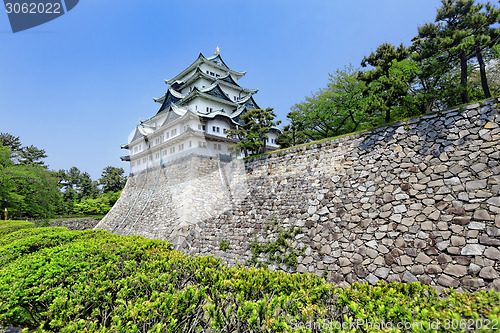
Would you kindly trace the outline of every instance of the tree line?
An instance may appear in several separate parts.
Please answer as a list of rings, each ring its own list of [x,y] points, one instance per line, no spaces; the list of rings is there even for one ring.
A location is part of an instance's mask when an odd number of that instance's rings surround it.
[[[500,10],[489,2],[481,3],[471,0],[442,0],[441,7],[437,9],[435,21],[419,27],[416,36],[412,38],[410,46],[396,46],[386,41],[361,60],[358,67],[350,65],[330,73],[328,84],[292,107],[287,116],[289,124],[283,127],[277,142],[282,148],[380,126],[399,120],[416,116],[438,110],[443,110],[474,101],[500,95]],[[259,109],[249,113],[243,121],[249,122],[229,134],[243,140],[237,145],[245,151],[245,156],[264,153],[266,144],[266,131],[278,124],[271,109],[263,110]]]
[[[49,169],[44,160],[47,156],[45,151],[34,146],[22,146],[20,138],[7,133],[0,133],[0,208],[3,214],[7,208],[8,216],[14,218],[42,218],[46,219],[58,216],[89,215],[101,215],[107,213],[118,198],[126,181],[123,169],[110,166],[103,169],[100,180],[92,180],[89,173],[80,171],[76,166],[66,170],[53,171]]]
[[[437,10],[435,21],[419,27],[416,35],[408,48],[402,44],[396,46],[386,42],[378,46],[376,50],[361,60],[359,68],[349,65],[330,74],[327,86],[293,106],[287,117],[291,124],[284,127],[279,142],[282,147],[286,147],[383,125],[394,121],[456,106],[500,94],[499,70],[500,46],[498,25],[500,21],[500,10],[490,3],[479,3],[473,0],[442,0],[442,5]]]

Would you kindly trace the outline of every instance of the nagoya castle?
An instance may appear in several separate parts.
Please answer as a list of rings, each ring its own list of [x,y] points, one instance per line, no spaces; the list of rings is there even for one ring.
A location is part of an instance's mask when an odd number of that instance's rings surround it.
[[[140,235],[148,238],[167,240],[173,243],[176,249],[190,251],[194,241],[200,246],[200,234],[206,234],[206,221],[234,209],[248,196],[245,166],[241,153],[234,149],[237,139],[228,137],[227,131],[241,126],[241,116],[249,110],[260,108],[254,99],[257,89],[242,88],[237,82],[246,72],[232,70],[224,62],[217,47],[215,54],[207,58],[201,52],[194,62],[176,76],[165,81],[169,86],[164,95],[153,100],[161,105],[156,114],[147,120],[142,120],[131,133],[127,144],[121,147],[129,150],[129,155],[120,158],[130,162],[130,175],[119,199],[110,211],[96,227],[121,235]],[[277,150],[278,129],[272,129],[267,135],[266,150]]]
[[[192,154],[227,159],[242,156],[234,151],[234,147],[238,140],[227,137],[227,130],[236,129],[241,123],[240,117],[248,110],[260,108],[252,97],[259,91],[242,87],[237,83],[247,72],[231,70],[223,60],[217,47],[215,54],[207,59],[201,52],[195,61],[176,76],[164,82],[170,86],[162,97],[153,100],[161,105],[156,114],[147,120],[142,120],[129,137],[128,143],[121,148],[128,149],[130,154],[120,159],[130,162],[131,174],[135,174]],[[268,138],[266,144],[267,150],[273,150],[278,148],[276,141],[278,133],[276,129],[267,134]]]

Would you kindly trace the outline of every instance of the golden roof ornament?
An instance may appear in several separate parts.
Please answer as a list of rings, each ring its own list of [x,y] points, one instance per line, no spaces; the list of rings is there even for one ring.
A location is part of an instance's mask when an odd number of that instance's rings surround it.
[[[219,45],[218,47],[217,45],[215,53],[216,55],[220,53]]]

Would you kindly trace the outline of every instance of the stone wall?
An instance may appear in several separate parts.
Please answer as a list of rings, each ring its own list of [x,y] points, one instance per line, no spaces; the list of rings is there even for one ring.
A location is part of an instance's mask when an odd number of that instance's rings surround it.
[[[98,224],[100,220],[94,219],[69,219],[67,220],[56,220],[50,221],[49,225],[52,227],[65,227],[69,229],[70,230],[83,230],[92,229]]]
[[[419,281],[439,288],[452,286],[461,290],[488,288],[500,289],[500,117],[497,98],[461,108],[421,117],[363,133],[287,150],[247,160],[228,163],[192,156],[160,169],[130,177],[119,201],[97,227],[121,234],[135,234],[172,241],[177,248],[192,254],[215,255],[233,265],[236,261],[245,264],[252,256],[249,246],[253,239],[263,242],[277,238],[277,230],[270,227],[275,220],[282,229],[301,228],[290,242],[291,247],[304,250],[298,258],[297,271],[315,273],[337,283],[359,281],[374,284],[379,280],[408,282]],[[295,268],[274,264],[271,269],[283,269],[293,272]],[[224,251],[219,249],[222,240],[230,244]]]

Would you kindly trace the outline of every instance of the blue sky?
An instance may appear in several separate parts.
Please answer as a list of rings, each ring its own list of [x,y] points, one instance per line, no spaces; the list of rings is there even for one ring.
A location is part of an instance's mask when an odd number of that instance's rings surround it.
[[[0,12],[0,130],[20,137],[23,145],[33,145],[46,150],[48,167],[55,170],[76,166],[97,180],[103,168],[109,165],[124,168],[128,174],[128,164],[120,161],[119,156],[127,154],[120,148],[139,120],[154,116],[159,106],[152,98],[162,96],[168,86],[162,80],[172,78],[195,60],[200,52],[209,57],[219,45],[224,61],[234,70],[246,70],[247,74],[238,82],[244,87],[260,89],[254,100],[262,107],[274,107],[279,119],[284,120],[291,107],[327,83],[329,73],[350,64],[359,66],[361,59],[384,42],[409,45],[419,26],[434,19],[440,0],[352,0],[348,1],[330,0],[254,0],[180,1],[158,0],[81,0],[73,10],[59,18],[35,28],[12,34],[5,11]]]

